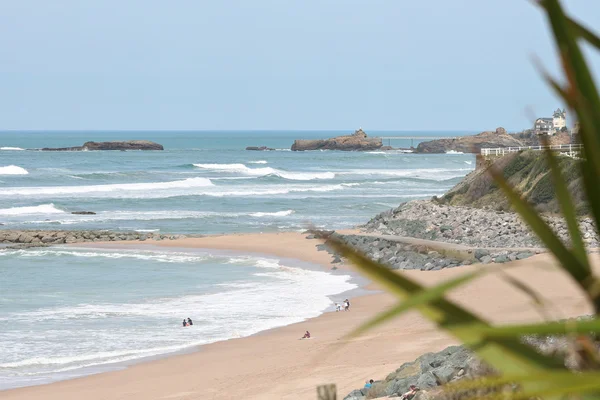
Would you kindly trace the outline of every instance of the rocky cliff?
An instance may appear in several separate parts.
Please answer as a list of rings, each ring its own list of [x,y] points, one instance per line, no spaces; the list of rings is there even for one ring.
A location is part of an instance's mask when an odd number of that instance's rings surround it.
[[[380,149],[382,146],[382,142],[380,138],[369,138],[365,132],[360,129],[350,135],[340,136],[328,139],[304,140],[296,140],[290,149],[293,151],[318,150],[331,150],[354,151],[364,151]]]
[[[423,142],[419,143],[416,150],[417,153],[444,153],[448,151],[453,151],[467,153],[479,153],[481,148],[513,147],[524,146],[522,142],[511,135],[507,134],[505,128],[497,128],[496,131],[486,131],[476,135],[460,137],[455,139],[442,139]]]
[[[155,142],[143,140],[134,140],[132,141],[100,142],[95,142],[91,141],[85,143],[81,146],[58,148],[43,148],[42,151],[81,151],[104,150],[108,151],[131,150],[164,150],[163,146]]]
[[[544,212],[559,213],[560,209],[558,204],[549,169],[546,163],[544,152],[534,151],[526,151],[495,159],[493,166],[502,171],[510,183],[521,192],[526,199],[540,211]],[[510,210],[510,204],[504,194],[495,184],[488,172],[486,166],[472,172],[439,199],[441,203],[457,206],[465,206],[481,208],[487,207],[503,211]],[[559,157],[559,163],[567,182],[569,190],[577,208],[579,214],[586,214],[588,210],[585,200],[585,193],[579,173],[578,161],[567,157]]]

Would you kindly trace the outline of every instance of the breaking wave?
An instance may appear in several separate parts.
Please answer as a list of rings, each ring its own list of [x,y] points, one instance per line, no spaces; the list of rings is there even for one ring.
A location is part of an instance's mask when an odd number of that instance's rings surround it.
[[[250,168],[242,164],[193,164],[194,166],[202,169],[223,172],[237,173],[252,176],[266,176],[271,175],[290,180],[298,180],[303,181],[319,179],[331,179],[335,178],[335,174],[331,172],[293,172],[285,171],[269,167],[257,168]]]
[[[36,206],[22,207],[16,207],[4,209],[0,209],[0,215],[5,216],[32,215],[30,214],[63,214],[66,212],[59,209],[54,206],[51,202],[50,204],[44,204]]]
[[[29,172],[25,169],[21,167],[13,165],[9,165],[9,166],[0,167],[0,175],[27,175]]]

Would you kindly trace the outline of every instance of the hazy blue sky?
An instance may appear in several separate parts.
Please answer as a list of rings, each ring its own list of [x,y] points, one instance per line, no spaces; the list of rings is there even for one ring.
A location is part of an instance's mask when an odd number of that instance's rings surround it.
[[[362,126],[365,130],[390,129],[484,130],[502,126],[512,129],[529,127],[532,114],[549,115],[559,104],[537,74],[530,57],[536,54],[551,71],[557,71],[557,61],[544,17],[531,0],[231,0],[216,1],[114,0],[5,0],[0,3],[0,129],[350,129]],[[590,27],[600,27],[600,0],[567,0],[570,10]],[[600,72],[600,61],[593,63]]]

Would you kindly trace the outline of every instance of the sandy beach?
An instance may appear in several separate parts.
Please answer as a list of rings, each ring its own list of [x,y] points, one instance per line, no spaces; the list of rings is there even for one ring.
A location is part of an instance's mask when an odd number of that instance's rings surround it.
[[[336,382],[340,399],[368,379],[381,379],[402,364],[430,351],[437,351],[456,342],[414,312],[378,328],[359,338],[348,341],[342,340],[344,335],[393,303],[395,299],[384,292],[353,298],[351,311],[325,314],[310,320],[243,338],[202,346],[195,352],[137,364],[120,371],[109,372],[61,382],[0,392],[0,399],[43,400],[85,399],[89,400],[112,399],[316,399],[316,385]],[[301,233],[277,233],[273,234],[245,234],[182,239],[169,241],[124,243],[117,246],[142,247],[150,245],[167,247],[213,249],[258,253],[295,259],[320,265],[329,271],[331,255],[316,250],[317,240],[308,240]],[[513,288],[496,274],[490,274],[452,293],[451,298],[493,322],[518,322],[540,320],[540,315],[527,296]],[[547,311],[555,318],[572,317],[588,313],[590,308],[573,284],[555,269],[553,259],[548,255],[539,255],[529,259],[508,264],[521,266],[508,270],[509,274],[526,283],[533,283],[547,302]],[[482,266],[470,266],[432,272],[408,271],[409,276],[428,286]],[[312,340],[298,340],[307,329],[313,334]]]

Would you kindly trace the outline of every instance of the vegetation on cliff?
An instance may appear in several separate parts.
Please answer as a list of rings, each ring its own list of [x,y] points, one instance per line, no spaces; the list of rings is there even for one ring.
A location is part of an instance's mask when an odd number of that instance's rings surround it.
[[[488,207],[498,210],[509,210],[512,206],[504,193],[497,185],[488,172],[488,168],[494,168],[503,172],[504,177],[515,188],[521,192],[522,196],[540,212],[560,213],[560,208],[549,167],[545,156],[542,152],[532,151],[525,151],[497,159],[491,166],[474,171],[437,201],[443,204],[483,208]],[[559,157],[558,163],[568,184],[568,188],[574,200],[578,214],[584,214],[589,211],[585,201],[585,193],[582,180],[579,173],[579,161],[568,157]]]

